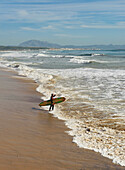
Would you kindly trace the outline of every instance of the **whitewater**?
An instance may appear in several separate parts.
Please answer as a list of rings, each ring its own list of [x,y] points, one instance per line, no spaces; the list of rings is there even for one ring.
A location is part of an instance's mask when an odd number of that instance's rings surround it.
[[[19,73],[19,75],[22,75],[32,79],[38,83],[37,91],[43,94],[41,99],[46,100],[50,97],[51,93],[56,93],[57,96],[64,96],[67,100],[63,103],[55,106],[55,110],[51,113],[56,117],[63,120],[68,128],[71,128],[67,133],[72,136],[73,140],[79,147],[84,148],[90,149],[100,153],[104,156],[112,159],[114,163],[120,164],[121,166],[125,166],[125,50],[85,50],[69,49],[71,50],[59,49],[51,50],[38,50],[6,51],[0,51],[0,66],[9,68],[13,69]],[[48,107],[44,107],[42,108],[48,110]]]

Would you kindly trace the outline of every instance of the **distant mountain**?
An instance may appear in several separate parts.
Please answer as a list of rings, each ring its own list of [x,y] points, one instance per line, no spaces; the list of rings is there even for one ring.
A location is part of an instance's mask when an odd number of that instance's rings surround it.
[[[23,42],[20,44],[19,45],[19,46],[24,47],[42,47],[55,48],[61,48],[61,46],[57,44],[46,42],[48,41],[31,40]]]
[[[105,45],[88,45],[84,46],[86,45],[82,46],[68,45],[63,46],[63,45],[56,44],[47,42],[47,41],[31,40],[23,42],[22,43],[18,45],[21,47],[41,47],[45,48],[43,47],[48,48],[80,48],[91,49],[95,49],[108,50],[112,50],[121,49],[125,50],[125,45],[111,45],[113,44]]]

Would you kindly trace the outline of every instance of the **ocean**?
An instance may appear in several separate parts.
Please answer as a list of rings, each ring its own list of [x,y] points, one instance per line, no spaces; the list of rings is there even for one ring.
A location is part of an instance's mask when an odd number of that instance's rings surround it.
[[[62,119],[70,130],[65,132],[72,136],[73,141],[81,148],[85,148],[93,150],[100,153],[104,156],[112,159],[114,163],[120,164],[121,166],[125,166],[125,50],[95,50],[73,49],[38,49],[36,50],[30,50],[0,51],[0,66],[13,69],[19,73],[19,75],[25,76],[32,79],[38,83],[37,91],[41,93],[42,99],[46,100],[50,98],[51,93],[54,93],[58,96],[64,96],[67,100],[61,104],[55,105],[55,109],[52,113],[56,118]],[[42,108],[48,111],[48,106]]]

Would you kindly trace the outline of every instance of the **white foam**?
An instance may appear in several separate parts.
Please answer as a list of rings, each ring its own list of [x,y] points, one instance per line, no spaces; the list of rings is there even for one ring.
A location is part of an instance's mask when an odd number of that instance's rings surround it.
[[[69,62],[76,63],[80,64],[83,63],[85,64],[94,62],[94,60],[87,60],[75,58],[72,58],[72,60],[71,58]]]
[[[125,79],[125,70],[92,69],[88,68],[84,69],[66,69],[62,70],[50,69],[41,69],[43,70],[32,68],[27,66],[23,63],[9,62],[5,60],[1,60],[0,62],[7,66],[13,67],[18,71],[20,75],[23,75],[34,80],[40,84],[36,90],[44,94],[43,99],[48,99],[53,91],[57,96],[61,94],[67,98],[66,104],[63,109],[63,105],[56,105],[55,109],[52,113],[60,119],[65,120],[66,125],[72,130],[67,133],[73,136],[73,142],[76,142],[79,147],[91,149],[102,154],[102,155],[112,159],[114,163],[118,163],[122,166],[125,166],[124,155],[125,157],[124,149],[124,145],[125,141],[124,137],[125,133],[122,131],[114,130],[110,128],[101,127],[99,124],[103,119],[107,118],[111,118],[110,110],[111,112],[113,109],[113,113],[119,113],[119,119],[121,119],[124,112],[124,103],[120,108],[117,107],[119,99],[124,101],[125,91],[124,81]],[[88,112],[85,111],[84,106],[86,103],[89,106],[95,106],[96,109],[104,111],[102,115],[100,114],[101,118],[94,118],[94,114],[92,111]],[[83,60],[83,58],[77,57],[76,60]],[[116,123],[122,124],[121,120]],[[16,68],[15,68],[16,64],[20,65]],[[116,108],[115,112],[114,112],[113,108]],[[45,108],[48,110],[48,107]],[[74,107],[74,110],[71,109]],[[33,56],[32,54],[29,56]],[[119,110],[122,108],[123,110]]]
[[[14,57],[17,58],[27,57],[28,58],[32,57],[34,54],[27,51],[6,51],[8,52],[3,52],[5,53],[1,54],[2,57],[7,58],[9,57],[10,58]]]
[[[66,120],[66,125],[72,130],[68,132],[69,134],[69,135],[73,136],[73,142],[77,143],[78,146],[82,148],[85,148],[93,150],[97,152],[99,152],[104,156],[110,158],[108,159],[113,159],[113,162],[122,165],[120,166],[125,166],[125,161],[124,144],[125,140],[123,135],[125,134],[123,131],[116,131],[112,129],[100,127],[96,128],[97,127],[92,128],[90,125],[90,127],[86,127],[87,125],[83,120],[81,121],[75,119],[71,119],[67,121]],[[90,129],[90,131],[88,130],[86,129]]]
[[[104,56],[104,54],[97,53],[93,53],[92,56]]]
[[[40,53],[36,55],[38,56],[36,57],[50,57],[48,54]]]

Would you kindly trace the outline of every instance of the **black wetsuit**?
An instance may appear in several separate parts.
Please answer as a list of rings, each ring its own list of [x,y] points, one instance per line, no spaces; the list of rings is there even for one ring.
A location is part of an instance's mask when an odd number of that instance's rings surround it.
[[[54,95],[51,95],[50,102],[51,100],[51,104],[49,110],[50,112],[51,109],[51,107],[53,111],[54,109],[53,99]]]

